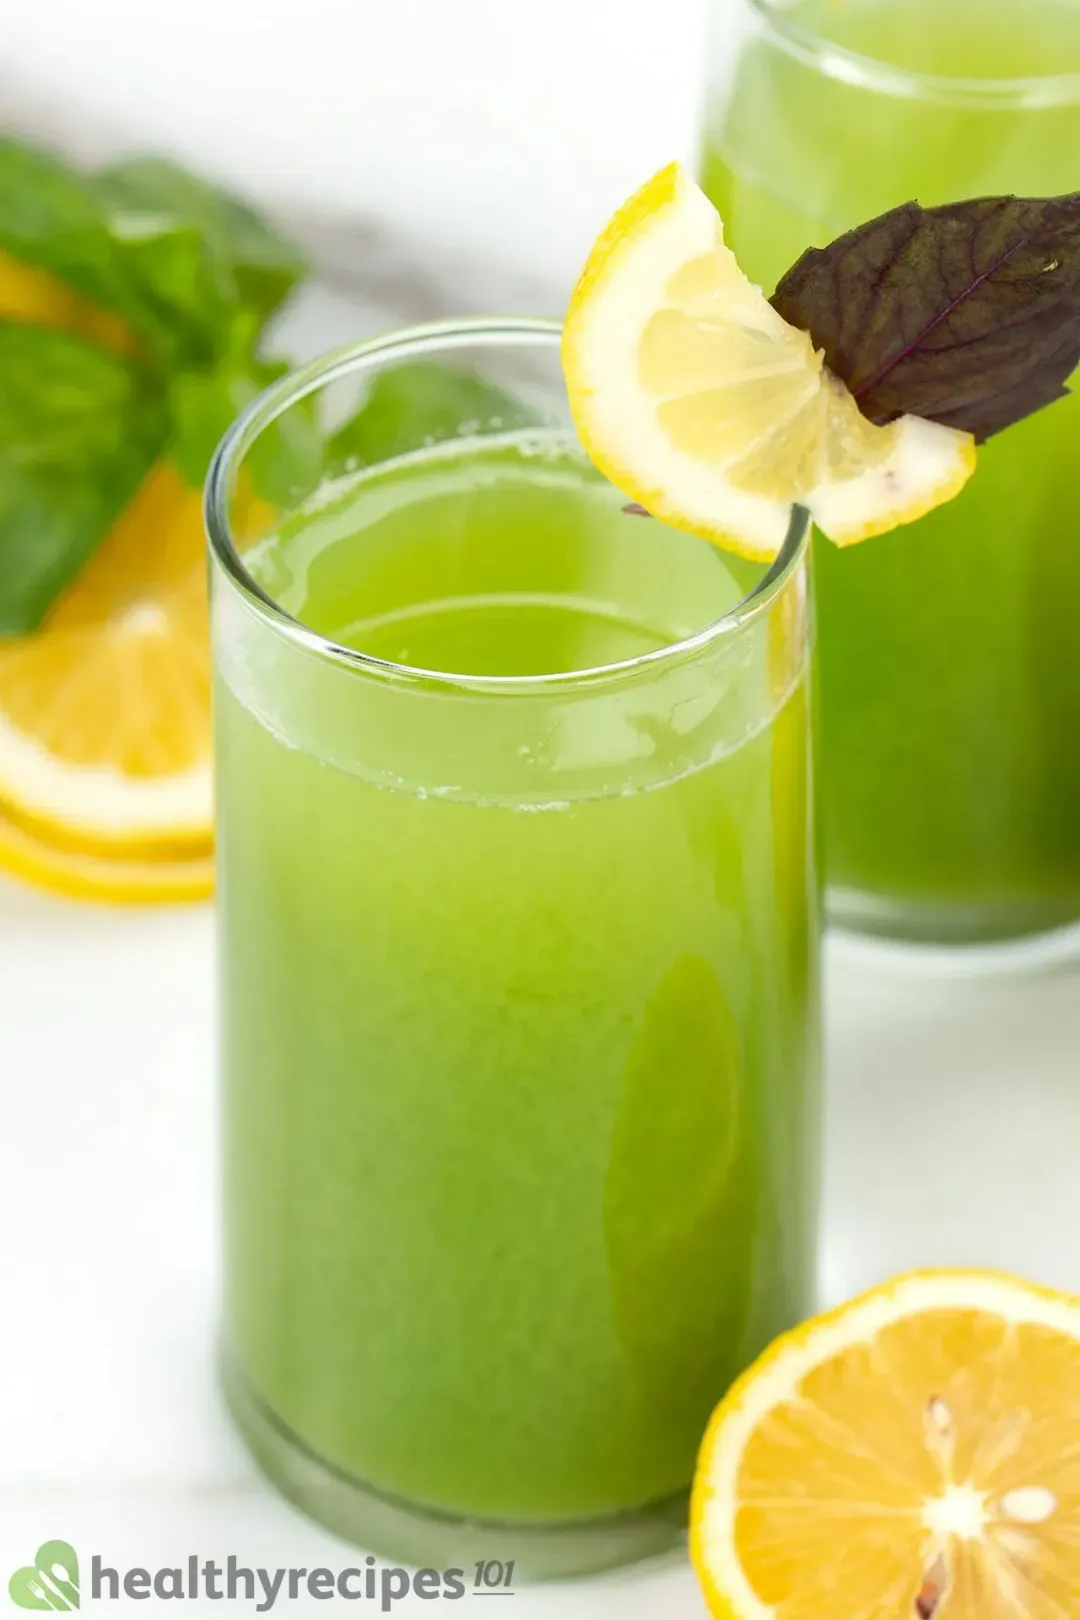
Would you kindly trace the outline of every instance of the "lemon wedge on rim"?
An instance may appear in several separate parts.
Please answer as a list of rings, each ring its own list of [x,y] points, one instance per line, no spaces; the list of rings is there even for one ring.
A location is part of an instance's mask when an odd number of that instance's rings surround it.
[[[845,385],[828,371],[810,336],[787,323],[744,274],[726,244],[720,215],[679,164],[664,168],[618,211],[594,246],[570,301],[561,347],[571,410],[587,453],[611,482],[655,516],[753,559],[771,560],[784,543],[794,502],[807,508],[828,538],[845,546],[910,522],[957,495],[973,472],[977,453],[972,435],[909,415],[882,427],[867,421]]]

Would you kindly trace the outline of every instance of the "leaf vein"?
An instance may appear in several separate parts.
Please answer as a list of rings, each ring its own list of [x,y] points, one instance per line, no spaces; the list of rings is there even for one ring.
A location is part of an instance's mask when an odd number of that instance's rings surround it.
[[[917,351],[930,335],[992,276],[1005,265],[1017,250],[1031,242],[1030,233],[1026,233],[1008,247],[985,271],[980,274],[894,356],[888,358],[866,382],[853,389],[854,398],[858,399],[880,384],[895,368]]]

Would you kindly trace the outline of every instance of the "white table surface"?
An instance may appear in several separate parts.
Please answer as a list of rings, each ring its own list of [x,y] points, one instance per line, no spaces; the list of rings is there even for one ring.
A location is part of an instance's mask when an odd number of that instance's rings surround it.
[[[156,1567],[235,1554],[245,1564],[345,1567],[349,1550],[288,1508],[261,1480],[228,1427],[214,1386],[213,1348],[216,1315],[212,912],[209,907],[147,912],[104,911],[56,901],[0,880],[0,1121],[0,1256],[4,1317],[0,1370],[0,1576],[29,1560],[42,1540],[60,1536],[115,1567]],[[982,1262],[1080,1289],[1080,978],[1075,971],[968,981],[894,970],[831,948],[828,977],[828,1120],[823,1293],[831,1302],[904,1266]],[[688,1570],[675,1564],[597,1581],[519,1591],[513,1612],[534,1620],[691,1620],[704,1612]],[[275,1613],[308,1613],[312,1607],[279,1600]],[[410,1598],[394,1612],[432,1611]],[[212,1607],[255,1611],[241,1600]]]

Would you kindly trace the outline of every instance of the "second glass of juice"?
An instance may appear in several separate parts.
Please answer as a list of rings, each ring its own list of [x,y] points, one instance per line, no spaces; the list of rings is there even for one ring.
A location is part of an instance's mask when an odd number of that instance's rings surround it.
[[[812,1303],[818,1154],[818,915],[809,791],[807,534],[799,519],[774,567],[752,566],[634,514],[585,459],[569,426],[553,327],[507,322],[418,330],[337,355],[276,386],[231,433],[210,476],[220,848],[222,1056],[225,1109],[225,1376],[231,1407],[258,1460],[286,1493],[334,1530],[381,1553],[440,1569],[499,1563],[522,1575],[567,1575],[660,1551],[681,1539],[694,1457],[712,1406],[747,1362]],[[299,442],[315,428],[325,445],[322,478],[260,515],[245,498],[250,458]]]
[[[1036,935],[1080,920],[1080,482],[1075,473],[1080,401],[1075,394],[985,445],[978,473],[960,498],[911,527],[841,552],[823,542],[815,549],[821,632],[823,818],[832,914],[850,928],[919,941],[973,943]],[[712,76],[703,154],[703,183],[725,219],[727,238],[749,274],[770,290],[803,252],[911,198],[928,205],[987,195],[1058,195],[1080,188],[1080,0],[715,0]]]

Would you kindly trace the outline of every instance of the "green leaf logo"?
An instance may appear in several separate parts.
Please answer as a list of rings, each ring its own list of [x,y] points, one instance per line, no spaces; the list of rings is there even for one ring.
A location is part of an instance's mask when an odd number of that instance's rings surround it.
[[[80,1608],[78,1559],[73,1547],[64,1540],[49,1540],[37,1549],[34,1564],[17,1570],[9,1581],[9,1593],[12,1601],[21,1608],[31,1610],[62,1611]]]

